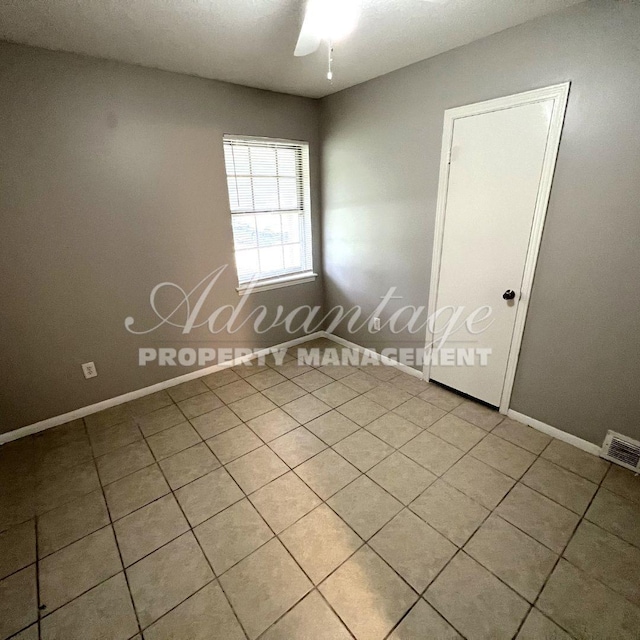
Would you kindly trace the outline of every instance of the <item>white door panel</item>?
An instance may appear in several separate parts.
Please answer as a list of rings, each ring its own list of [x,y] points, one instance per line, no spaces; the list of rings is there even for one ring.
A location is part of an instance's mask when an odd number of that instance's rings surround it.
[[[490,327],[476,336],[463,328],[450,337],[444,346],[491,349],[487,366],[449,366],[432,364],[430,375],[432,379],[496,406],[500,403],[533,221],[553,109],[553,99],[455,119],[452,140],[441,258],[435,309],[465,307],[464,317],[474,310],[489,305],[492,311]],[[436,340],[450,314],[443,314],[435,321]],[[506,302],[502,296],[507,289],[515,291],[516,298]]]

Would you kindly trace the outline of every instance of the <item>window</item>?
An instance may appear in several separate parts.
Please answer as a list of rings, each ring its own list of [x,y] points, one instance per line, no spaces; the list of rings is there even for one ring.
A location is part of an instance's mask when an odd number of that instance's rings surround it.
[[[236,264],[240,289],[247,288],[248,283],[255,282],[257,286],[298,280],[304,277],[316,277],[312,272],[308,147],[307,143],[260,138],[256,139],[233,136],[224,136],[224,150],[234,241]]]

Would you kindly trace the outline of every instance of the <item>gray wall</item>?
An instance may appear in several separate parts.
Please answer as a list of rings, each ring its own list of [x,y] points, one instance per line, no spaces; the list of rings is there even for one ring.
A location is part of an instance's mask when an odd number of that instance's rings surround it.
[[[360,305],[371,312],[389,286],[397,286],[403,298],[396,306],[427,305],[443,115],[445,109],[569,80],[573,83],[511,405],[514,410],[599,444],[609,427],[640,439],[640,128],[640,3],[603,1],[585,3],[498,34],[323,99],[323,222],[326,305]],[[347,334],[342,335],[370,347],[422,346],[425,335]]]
[[[320,268],[319,191],[319,106],[317,101],[39,49],[0,43],[0,266],[1,277],[0,344],[2,383],[0,390],[0,432],[5,432],[194,370],[137,366],[138,348],[152,346],[271,346],[292,337],[279,329],[258,337],[247,329],[234,336],[212,336],[205,328],[183,337],[175,328],[136,337],[125,332],[124,319],[132,315],[143,329],[150,326],[154,317],[149,308],[149,290],[165,280],[190,288],[220,265],[233,262],[231,228],[222,151],[223,132],[306,140],[310,142],[316,270]],[[322,304],[322,282],[311,283],[248,296],[248,310],[259,304],[284,305],[288,310],[301,304]],[[203,316],[224,304],[238,304],[233,268],[216,288]],[[94,360],[100,376],[85,382],[79,364]]]

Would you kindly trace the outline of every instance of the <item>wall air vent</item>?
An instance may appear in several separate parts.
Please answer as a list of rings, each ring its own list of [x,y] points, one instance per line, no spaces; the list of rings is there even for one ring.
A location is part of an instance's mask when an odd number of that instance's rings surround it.
[[[640,474],[640,442],[618,433],[612,431],[608,431],[600,455],[603,458],[627,468]]]

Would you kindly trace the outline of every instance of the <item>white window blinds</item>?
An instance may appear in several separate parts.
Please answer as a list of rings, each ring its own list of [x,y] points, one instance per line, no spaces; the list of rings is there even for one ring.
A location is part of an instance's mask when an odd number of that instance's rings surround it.
[[[224,136],[224,151],[235,248],[235,256],[239,284],[312,271],[308,144],[299,142]]]

